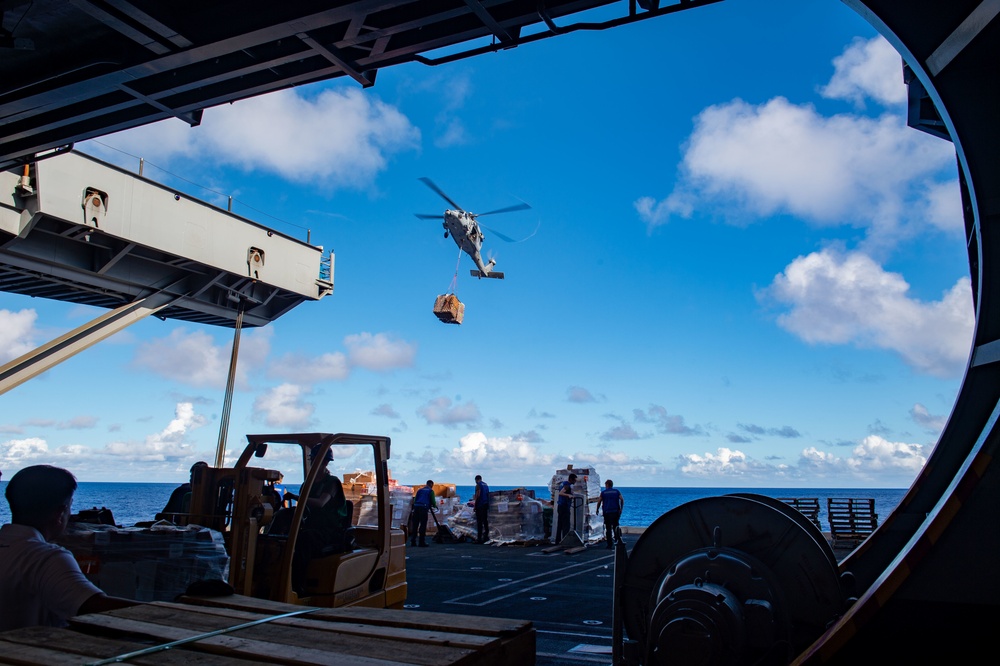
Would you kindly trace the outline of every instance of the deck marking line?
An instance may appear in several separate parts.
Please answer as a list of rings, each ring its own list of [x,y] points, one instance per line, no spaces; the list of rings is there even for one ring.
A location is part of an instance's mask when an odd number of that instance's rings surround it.
[[[512,586],[526,581],[545,576],[548,576],[555,572],[548,571],[517,580],[480,591],[471,593],[445,602],[446,603],[459,603],[464,599]],[[560,569],[563,571],[591,564],[588,562],[579,562]],[[613,555],[608,555],[593,561],[598,562],[608,558],[613,558]]]
[[[576,654],[544,652],[536,652],[536,657],[544,657],[547,659],[555,661],[563,661],[573,663],[589,663],[606,665],[608,661],[607,657],[600,655],[594,655],[575,653]]]
[[[612,648],[611,646],[588,644],[583,643],[574,647],[569,650],[570,653],[599,654],[611,654]]]
[[[570,578],[593,571],[603,569],[603,564],[587,570],[571,573],[564,576],[536,584],[523,589],[513,591],[507,594],[496,597],[480,603],[469,603],[458,600],[483,593],[476,593],[460,597],[454,600],[447,600],[443,602],[449,604],[453,604],[475,606],[484,606],[504,599],[558,582]],[[492,589],[497,589],[501,587],[506,587],[512,584],[506,584]],[[488,592],[493,590],[485,590],[482,592]]]
[[[611,636],[604,636],[573,632],[557,631],[536,629],[536,633],[541,634],[550,634],[558,636],[564,636],[611,641]]]

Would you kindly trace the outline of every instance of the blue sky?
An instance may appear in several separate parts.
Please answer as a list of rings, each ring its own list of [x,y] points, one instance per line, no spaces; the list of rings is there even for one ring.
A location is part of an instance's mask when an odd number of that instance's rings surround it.
[[[565,464],[590,465],[622,486],[831,487],[906,487],[925,461],[952,407],[967,361],[974,321],[952,145],[907,128],[900,59],[864,20],[838,2],[727,2],[604,32],[580,32],[435,68],[414,64],[384,70],[368,91],[348,79],[277,93],[206,111],[200,128],[167,121],[82,144],[79,149],[131,168],[144,156],[146,175],[215,203],[234,196],[234,212],[336,251],[335,294],[303,305],[264,329],[245,330],[228,440],[231,453],[243,449],[243,433],[308,430],[385,434],[393,437],[391,471],[403,483],[429,479],[468,485],[477,472],[495,485],[542,485]],[[46,462],[68,467],[83,481],[180,481],[194,460],[214,459],[232,331],[150,318],[5,395],[0,410],[0,466],[5,478],[24,465]],[[468,257],[461,260],[456,292],[467,308],[462,326],[441,325],[430,310],[454,277],[458,249],[436,223],[412,214],[442,212],[447,205],[417,180],[429,176],[465,208],[480,212],[526,201],[532,209],[482,220],[505,236],[534,238],[510,245],[485,232],[505,281],[475,281]],[[5,361],[98,315],[91,308],[0,294],[0,360]],[[338,463],[346,472],[366,465],[349,457]]]

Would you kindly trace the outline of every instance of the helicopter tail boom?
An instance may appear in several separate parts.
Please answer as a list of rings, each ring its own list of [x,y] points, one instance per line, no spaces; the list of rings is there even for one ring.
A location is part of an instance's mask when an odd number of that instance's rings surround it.
[[[482,278],[504,279],[504,273],[500,272],[492,271],[487,273],[476,269],[471,269],[470,273],[473,277]]]

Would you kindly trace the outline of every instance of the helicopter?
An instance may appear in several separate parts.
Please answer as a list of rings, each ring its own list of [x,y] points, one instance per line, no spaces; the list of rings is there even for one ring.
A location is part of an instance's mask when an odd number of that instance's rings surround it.
[[[465,210],[440,189],[430,178],[424,177],[418,179],[455,208],[445,211],[443,225],[445,239],[450,235],[461,250],[470,256],[478,268],[470,271],[472,277],[503,279],[504,273],[492,270],[496,263],[495,257],[484,263],[481,252],[484,235],[477,219],[482,216],[529,209],[530,205],[524,202],[512,206],[477,214]],[[482,227],[506,242],[519,242],[487,227]],[[441,214],[415,214],[419,219],[441,219]]]

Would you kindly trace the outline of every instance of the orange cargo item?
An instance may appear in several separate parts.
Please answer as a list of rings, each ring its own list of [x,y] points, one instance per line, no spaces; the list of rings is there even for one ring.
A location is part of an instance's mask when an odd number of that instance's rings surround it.
[[[464,304],[453,294],[445,294],[437,296],[433,311],[436,316],[444,323],[461,324],[464,316]]]

